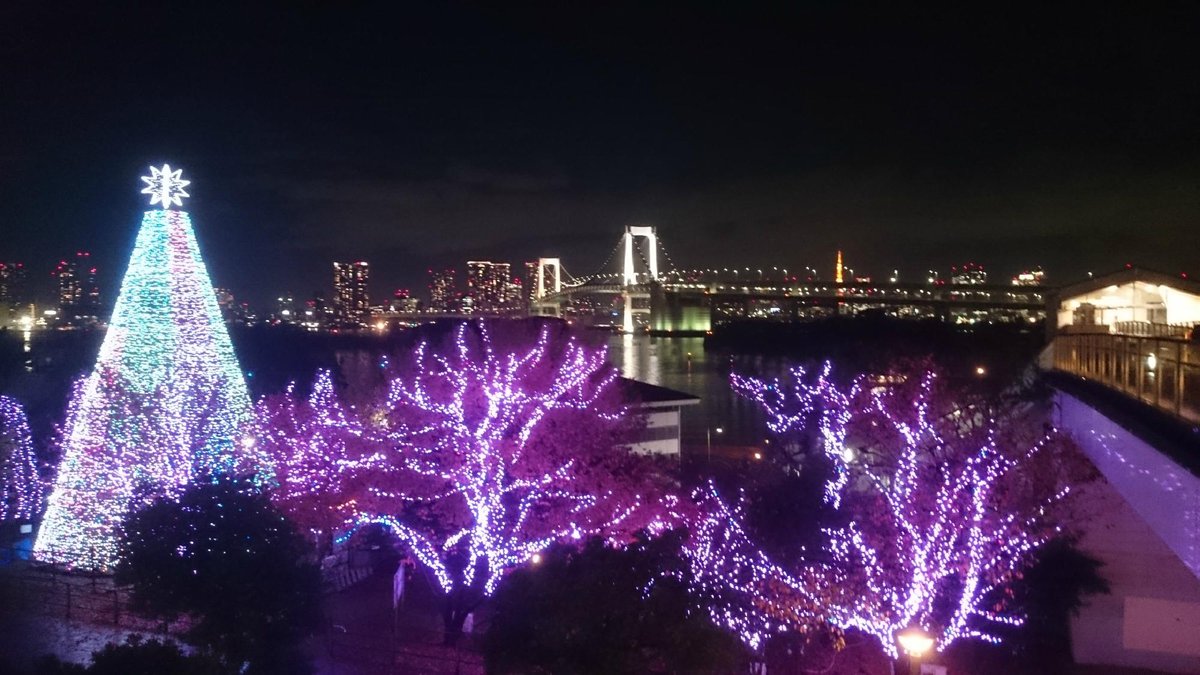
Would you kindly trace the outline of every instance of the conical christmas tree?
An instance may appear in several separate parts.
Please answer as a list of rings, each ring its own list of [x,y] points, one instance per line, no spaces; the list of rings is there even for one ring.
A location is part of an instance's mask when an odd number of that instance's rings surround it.
[[[62,460],[33,552],[38,559],[82,568],[109,569],[116,561],[116,532],[122,517],[148,495],[174,493],[193,479],[208,472],[249,468],[239,441],[241,428],[251,415],[248,393],[187,213],[170,209],[187,197],[180,171],[165,165],[144,179],[152,205],[162,203],[162,210],[146,211],[94,371],[77,385],[65,423]]]

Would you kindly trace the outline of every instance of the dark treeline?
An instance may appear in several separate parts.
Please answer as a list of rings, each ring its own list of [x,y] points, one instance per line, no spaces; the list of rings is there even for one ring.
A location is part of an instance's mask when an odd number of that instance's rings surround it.
[[[779,358],[797,362],[832,361],[841,372],[884,372],[906,362],[928,361],[945,375],[953,377],[973,377],[981,367],[986,374],[1008,379],[1024,371],[1035,361],[1046,342],[1043,324],[984,324],[972,326],[957,326],[938,321],[921,321],[881,318],[847,317],[800,323],[737,322],[719,326],[706,341],[706,347],[735,356],[748,355]]]

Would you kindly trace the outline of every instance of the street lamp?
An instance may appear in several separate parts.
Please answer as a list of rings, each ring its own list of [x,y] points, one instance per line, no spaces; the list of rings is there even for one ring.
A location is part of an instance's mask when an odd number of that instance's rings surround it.
[[[711,467],[712,434],[715,429],[710,427],[706,429],[707,445],[707,464]],[[723,434],[723,428],[716,426],[715,431],[718,435]]]
[[[921,657],[933,647],[934,639],[918,627],[911,627],[897,634],[896,638],[902,650],[909,656],[910,675],[919,675]]]

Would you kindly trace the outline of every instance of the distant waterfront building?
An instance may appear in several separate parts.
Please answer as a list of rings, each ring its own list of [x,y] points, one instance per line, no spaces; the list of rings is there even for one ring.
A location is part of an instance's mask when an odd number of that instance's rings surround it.
[[[309,317],[321,327],[325,327],[335,323],[334,312],[334,308],[328,301],[324,292],[319,290],[313,292],[311,299],[306,304],[306,317]],[[308,310],[312,310],[312,315],[308,314]]]
[[[987,285],[988,276],[983,266],[973,262],[969,262],[960,267],[952,267],[950,281],[952,285]]]
[[[294,297],[291,293],[287,293],[277,298],[276,318],[281,323],[290,324],[300,322],[302,318],[295,301]]]
[[[227,289],[215,287],[214,291],[223,320],[228,323],[236,320],[235,312],[236,308],[235,298],[232,292]]]
[[[639,454],[662,455],[677,458],[681,456],[682,408],[698,405],[701,400],[696,396],[621,376],[615,385],[632,413],[644,416],[645,423],[630,439],[630,450]]]
[[[467,296],[472,300],[474,312],[492,312],[504,310],[508,303],[508,290],[511,267],[509,263],[488,261],[467,261]]]
[[[223,321],[230,324],[252,325],[256,318],[252,313],[247,302],[238,302],[230,290],[217,287],[214,291]]]
[[[333,306],[335,318],[345,324],[360,324],[367,319],[370,311],[368,294],[369,264],[363,261],[344,263],[334,261],[334,299]]]
[[[409,289],[397,289],[394,293],[387,309],[392,312],[411,313],[417,312],[420,308],[420,304],[419,300],[411,295]]]
[[[1045,284],[1045,274],[1041,266],[1030,270],[1026,270],[1013,277],[1012,282],[1013,286],[1041,286]]]
[[[455,272],[454,268],[446,268],[436,272],[431,269],[427,271],[430,277],[429,288],[430,310],[436,312],[449,312],[457,310],[456,293]]]
[[[97,269],[92,263],[89,251],[77,251],[74,257],[61,260],[53,274],[57,281],[58,315],[60,321],[67,325],[80,325],[97,321],[100,313],[100,293],[97,281]]]

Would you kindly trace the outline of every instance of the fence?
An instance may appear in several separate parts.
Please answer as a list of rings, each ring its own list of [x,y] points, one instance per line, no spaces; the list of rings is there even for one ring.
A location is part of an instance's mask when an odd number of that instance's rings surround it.
[[[1093,334],[1059,334],[1053,344],[1054,366],[1058,370],[1082,376],[1124,393],[1188,422],[1200,424],[1200,344],[1178,338],[1097,333]]]
[[[127,589],[113,585],[111,577],[101,574],[65,572],[53,566],[20,562],[7,566],[0,574],[0,582],[6,586],[5,599],[13,605],[4,609],[19,611],[34,615],[105,626],[151,634],[178,634],[187,629],[186,619],[182,619],[169,623],[147,619],[133,611]]]
[[[58,567],[29,561],[24,558],[26,551],[2,548],[0,554],[0,603],[0,610],[8,614],[37,616],[112,628],[116,630],[178,637],[189,628],[186,617],[170,623],[147,619],[133,611],[127,587],[115,586],[110,576],[100,573],[68,572]],[[323,640],[329,659],[335,663],[354,666],[354,672],[363,675],[481,675],[485,672],[481,655],[472,646],[470,636],[464,636],[462,648],[445,647],[439,644],[442,634],[410,626],[401,626],[402,640],[393,635],[390,627],[371,632],[347,632],[342,626],[327,624]],[[344,567],[346,573],[355,573],[359,568]]]

